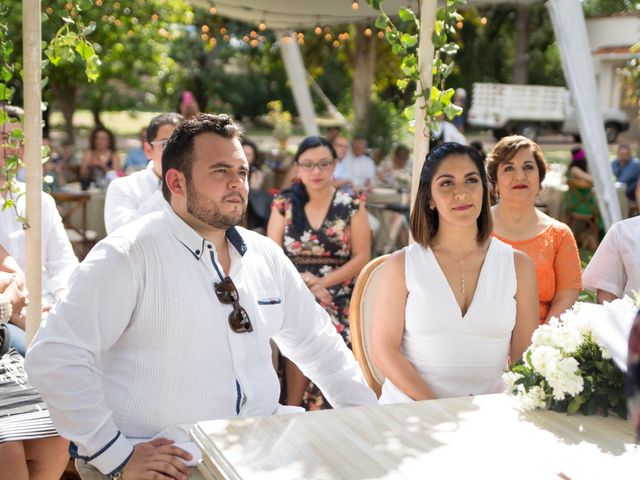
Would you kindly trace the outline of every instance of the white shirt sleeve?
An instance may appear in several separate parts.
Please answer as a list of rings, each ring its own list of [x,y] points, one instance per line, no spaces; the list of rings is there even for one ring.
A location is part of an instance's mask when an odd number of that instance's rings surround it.
[[[61,290],[66,289],[70,278],[74,270],[78,264],[78,260],[74,253],[53,198],[47,194],[43,192],[42,212],[43,218],[47,219],[42,225],[44,230],[42,235],[43,247],[43,257],[42,261],[47,273],[48,281],[44,289],[54,295]]]
[[[282,280],[283,301],[284,311],[282,329],[274,338],[284,356],[292,360],[301,370],[310,379],[317,385],[333,407],[359,406],[377,404],[377,399],[373,391],[367,386],[360,368],[353,355],[331,323],[328,315],[309,291],[291,261],[280,251],[275,261],[279,268]]]
[[[105,228],[108,235],[120,227],[147,214],[158,210],[158,205],[162,205],[164,201],[162,194],[161,189],[155,191],[140,203],[135,199],[127,182],[127,177],[116,179],[110,183],[106,193],[104,214]]]
[[[627,282],[622,256],[619,245],[619,238],[620,224],[614,224],[607,233],[597,249],[583,273],[583,281],[584,287],[595,292],[599,289],[604,290],[617,296],[621,297],[624,291],[626,280]]]
[[[127,327],[135,307],[138,280],[128,258],[112,245],[103,242],[96,246],[77,269],[72,277],[65,302],[58,303],[41,326],[29,349],[25,364],[31,382],[46,401],[53,421],[60,435],[76,443],[79,455],[105,474],[112,472],[126,460],[132,451],[132,446],[124,436],[120,434],[102,393],[98,361],[102,352],[108,350],[117,340]]]

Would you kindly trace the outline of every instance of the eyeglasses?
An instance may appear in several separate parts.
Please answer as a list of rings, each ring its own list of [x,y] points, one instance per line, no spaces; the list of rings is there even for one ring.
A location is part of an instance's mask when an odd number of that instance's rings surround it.
[[[159,145],[161,150],[164,150],[169,140],[170,139],[165,139],[161,140],[155,140],[150,142],[151,145],[154,146]]]
[[[239,303],[239,295],[237,289],[232,280],[228,275],[220,283],[214,283],[214,290],[219,301],[226,305],[233,305],[233,310],[229,316],[228,320],[231,328],[235,333],[246,333],[254,331],[248,314],[244,308]]]
[[[298,165],[303,171],[310,172],[317,167],[320,171],[326,170],[333,166],[334,162],[333,160],[326,159],[318,162],[299,162]]]

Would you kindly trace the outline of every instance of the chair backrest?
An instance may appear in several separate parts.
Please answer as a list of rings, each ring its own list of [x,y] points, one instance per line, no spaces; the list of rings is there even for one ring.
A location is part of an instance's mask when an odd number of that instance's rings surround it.
[[[379,396],[381,391],[381,387],[385,377],[374,364],[371,357],[371,323],[374,300],[379,283],[381,267],[389,255],[383,255],[372,260],[363,268],[357,279],[352,295],[350,307],[349,321],[353,351],[356,358],[359,363],[368,384]]]
[[[73,192],[58,192],[50,193],[58,206],[65,228],[72,230],[79,234],[83,241],[87,241],[88,220],[87,211],[87,203],[91,198],[90,193],[85,191]],[[80,216],[78,220],[76,212],[79,212]]]

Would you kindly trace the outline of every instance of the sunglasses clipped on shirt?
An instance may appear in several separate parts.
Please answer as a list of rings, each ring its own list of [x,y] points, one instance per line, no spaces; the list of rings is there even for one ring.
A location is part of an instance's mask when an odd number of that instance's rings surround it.
[[[235,333],[248,333],[254,331],[248,314],[244,308],[239,303],[239,295],[235,285],[230,277],[226,276],[221,282],[214,283],[214,290],[217,297],[220,302],[226,305],[233,305],[233,310],[229,316],[228,321],[231,328]]]

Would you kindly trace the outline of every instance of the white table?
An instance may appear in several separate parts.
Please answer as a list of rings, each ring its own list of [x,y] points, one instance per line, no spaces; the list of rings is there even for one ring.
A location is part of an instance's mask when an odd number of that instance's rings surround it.
[[[640,478],[640,446],[635,444],[631,424],[616,417],[568,415],[547,411],[521,412],[516,398],[499,394],[384,406],[354,408],[289,415],[199,422],[192,430],[192,436],[203,452],[203,459],[199,467],[206,479],[343,479],[354,480],[367,479],[480,478],[555,479],[560,472],[572,479],[611,479]]]

